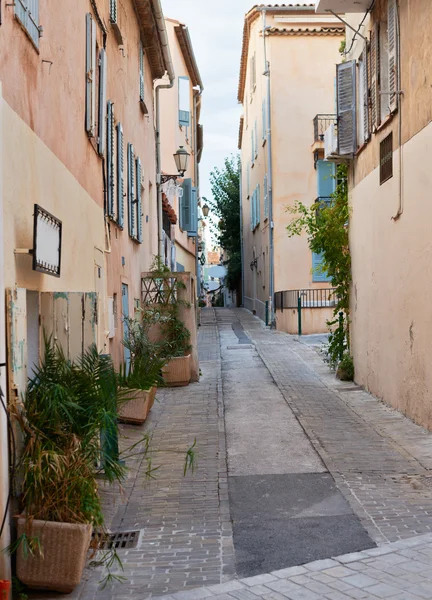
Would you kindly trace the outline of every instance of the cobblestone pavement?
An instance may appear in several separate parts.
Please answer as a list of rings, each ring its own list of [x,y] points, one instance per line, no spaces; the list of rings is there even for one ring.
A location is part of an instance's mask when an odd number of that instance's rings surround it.
[[[432,434],[377,400],[357,386],[336,380],[316,350],[299,342],[296,337],[266,329],[259,320],[240,308],[235,314],[248,334],[279,388],[341,490],[373,540],[378,544],[396,541],[432,531]]]
[[[296,600],[344,600],[363,599],[368,600],[388,598],[392,600],[416,600],[432,598],[432,572],[430,567],[432,559],[432,533],[407,540],[402,540],[382,547],[314,562],[248,578],[229,582],[224,584],[166,596],[162,600]]]

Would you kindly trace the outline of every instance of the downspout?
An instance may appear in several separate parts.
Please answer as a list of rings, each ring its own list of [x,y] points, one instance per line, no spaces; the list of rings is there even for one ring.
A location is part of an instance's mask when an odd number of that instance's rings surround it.
[[[193,102],[193,114],[194,130],[193,134],[194,146],[194,185],[197,191],[197,200],[198,202],[199,194],[198,169],[198,151],[197,153],[198,145],[198,135],[197,112],[197,106],[201,99],[202,90],[200,86],[199,91],[194,89]],[[198,225],[199,221],[197,218],[197,232],[195,252],[196,270],[196,296],[199,301],[200,295],[200,288],[201,282],[200,269],[198,253]]]
[[[264,61],[265,67],[264,74],[267,78],[267,137],[268,169],[268,185],[269,207],[269,246],[270,250],[269,255],[269,307],[270,323],[271,327],[275,327],[274,300],[274,232],[273,207],[273,176],[272,153],[272,140],[271,117],[271,88],[270,65],[267,59],[266,34],[267,27],[266,22],[266,9],[257,9],[262,11],[263,33]]]
[[[156,132],[156,171],[157,193],[158,229],[158,253],[161,260],[163,256],[163,225],[162,202],[161,173],[161,153],[160,130],[160,90],[173,88],[175,80],[175,75],[169,46],[169,42],[163,13],[160,0],[152,0],[153,11],[160,41],[167,74],[169,79],[169,83],[156,86],[155,91]]]
[[[240,224],[241,260],[241,274],[242,272],[241,281],[242,290],[241,299],[241,306],[244,306],[244,301],[245,287],[244,289],[245,281],[245,274],[244,251],[243,226],[243,180],[242,182],[243,172],[242,163],[240,160],[240,220]]]

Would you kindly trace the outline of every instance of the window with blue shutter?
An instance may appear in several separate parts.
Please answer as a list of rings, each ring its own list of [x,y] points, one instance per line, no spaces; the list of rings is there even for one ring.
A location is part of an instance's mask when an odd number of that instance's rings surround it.
[[[87,133],[90,137],[94,137],[96,132],[96,47],[96,24],[91,14],[87,12],[86,19],[86,106],[85,125]]]
[[[181,75],[178,79],[179,92],[179,96],[178,100],[179,104],[179,124],[182,126],[190,126],[190,82],[189,78]]]
[[[334,163],[322,160],[317,161],[317,179],[318,195],[322,204],[329,205],[331,202],[331,195],[335,192],[336,186],[335,173],[336,175],[336,166]],[[323,257],[321,253],[320,254],[312,253],[312,282],[327,282],[331,281],[326,272],[322,270],[322,263]]]
[[[134,149],[132,144],[128,143],[127,165],[128,177],[128,229],[130,237],[135,237],[135,164]]]
[[[264,219],[267,219],[269,216],[269,205],[268,184],[268,178],[267,174],[265,174],[264,179],[263,189],[264,197]]]
[[[22,25],[36,47],[39,48],[39,39],[40,35],[39,24],[39,0],[14,0],[16,1],[9,4],[15,7],[15,15]]]
[[[140,100],[143,104],[145,102],[144,91],[145,93],[144,76],[144,51],[142,42],[140,41],[139,55],[140,73]]]
[[[99,57],[99,99],[98,140],[98,151],[100,156],[105,156],[106,136],[106,105],[107,107],[106,98],[107,76],[107,57],[105,49],[101,49]]]
[[[257,226],[260,222],[260,186],[258,183],[256,190],[256,224]]]
[[[120,122],[117,126],[117,220],[118,224],[122,229],[124,226],[124,194],[125,196],[124,185],[124,135]]]
[[[137,231],[137,241],[141,244],[143,240],[142,229],[142,169],[140,158],[136,158],[136,209]]]
[[[192,180],[188,178],[184,180],[182,186],[183,190],[183,194],[180,200],[180,227],[183,231],[187,231],[191,230],[192,226],[192,213],[191,209],[192,199]]]
[[[107,213],[110,218],[115,218],[115,210],[114,206],[115,198],[115,140],[114,113],[114,107],[112,102],[110,101],[107,106],[107,179],[108,183],[107,200]]]
[[[188,237],[197,237],[198,216],[197,190],[195,187],[192,187],[191,202],[191,226],[188,230]]]

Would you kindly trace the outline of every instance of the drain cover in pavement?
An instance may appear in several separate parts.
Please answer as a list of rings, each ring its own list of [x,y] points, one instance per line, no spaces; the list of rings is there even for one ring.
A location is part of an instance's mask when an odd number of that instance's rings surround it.
[[[113,548],[118,549],[124,549],[133,548],[137,547],[140,531],[131,531],[127,532],[116,532],[105,534],[107,535],[102,534],[100,538],[97,542],[97,548],[100,550],[105,550]],[[96,538],[96,534],[93,534],[93,537]]]

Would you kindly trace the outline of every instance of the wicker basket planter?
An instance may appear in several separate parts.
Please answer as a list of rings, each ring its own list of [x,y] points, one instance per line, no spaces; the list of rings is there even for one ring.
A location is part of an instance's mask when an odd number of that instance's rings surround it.
[[[31,525],[30,536],[38,538],[43,554],[37,552],[33,555],[24,556],[22,543],[17,551],[17,577],[30,588],[52,590],[64,593],[70,593],[80,583],[86,559],[86,555],[91,541],[92,526],[84,524],[74,524],[34,520]],[[17,527],[19,536],[26,532],[27,525],[26,518],[18,518]]]
[[[128,390],[129,394],[130,400],[124,402],[119,409],[119,421],[123,423],[140,424],[144,423],[150,410],[152,403],[151,394],[152,396],[152,388],[145,390],[136,390],[134,389]]]
[[[191,377],[191,370],[190,355],[173,358],[166,364],[162,370],[163,376],[167,386],[173,387],[180,386],[185,386],[189,384]]]
[[[155,400],[157,389],[156,385],[151,388],[150,397],[150,404],[149,411],[153,407]]]

